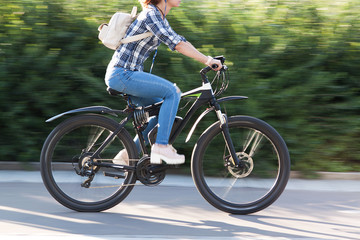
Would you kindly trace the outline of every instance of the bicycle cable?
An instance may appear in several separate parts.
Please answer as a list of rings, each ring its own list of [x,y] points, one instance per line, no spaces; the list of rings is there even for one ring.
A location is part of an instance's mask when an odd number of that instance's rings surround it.
[[[227,68],[225,65],[225,68],[217,72],[216,73],[212,81],[211,80],[211,85],[216,88],[214,90],[213,88],[214,96],[218,96],[220,95],[228,88],[229,82],[230,81],[227,74]]]

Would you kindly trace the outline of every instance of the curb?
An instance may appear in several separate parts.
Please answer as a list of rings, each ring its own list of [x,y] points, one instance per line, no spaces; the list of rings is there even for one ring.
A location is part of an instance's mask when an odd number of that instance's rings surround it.
[[[360,172],[316,172],[314,178],[320,180],[360,180]],[[5,162],[0,162],[0,170],[12,170],[21,171],[19,170],[26,171],[39,171],[40,169],[40,163],[38,162],[17,162],[3,161]],[[291,171],[290,178],[295,179],[306,179],[302,173],[298,171]],[[177,170],[172,168],[171,173],[176,174],[180,174],[181,176],[181,173],[176,171]]]
[[[40,163],[38,162],[14,162],[6,161],[2,162],[1,160],[0,165],[0,170],[14,170],[21,171],[19,170],[32,171],[39,171],[40,169]]]
[[[360,180],[360,172],[315,172],[314,175],[315,175],[315,179],[324,180]],[[291,171],[290,176],[290,178],[297,179],[306,179],[302,173],[297,171]]]

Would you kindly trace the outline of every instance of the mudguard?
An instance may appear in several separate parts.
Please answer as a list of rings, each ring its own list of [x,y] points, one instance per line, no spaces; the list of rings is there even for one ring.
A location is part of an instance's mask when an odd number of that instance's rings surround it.
[[[76,113],[83,112],[98,112],[103,114],[106,113],[115,116],[119,116],[116,114],[122,112],[123,111],[116,110],[103,106],[91,106],[89,107],[85,107],[71,110],[57,115],[47,120],[46,121],[46,122],[50,122],[54,120],[64,116],[64,115]]]
[[[186,142],[188,142],[190,139],[198,124],[202,119],[205,116],[210,112],[216,109],[213,107],[206,109],[197,119],[189,132],[185,141]],[[245,96],[227,96],[229,97],[224,97],[217,100],[218,104],[219,103],[227,101],[238,100],[243,100],[249,98]]]

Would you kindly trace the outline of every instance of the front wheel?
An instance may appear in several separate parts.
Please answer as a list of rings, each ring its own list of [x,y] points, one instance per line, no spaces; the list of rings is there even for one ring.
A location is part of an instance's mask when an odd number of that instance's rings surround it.
[[[242,163],[242,167],[238,167],[234,166],[232,158],[227,148],[219,122],[215,123],[204,132],[199,139],[193,151],[191,165],[193,178],[197,188],[203,197],[211,204],[215,207],[223,211],[235,214],[247,214],[257,212],[271,205],[280,195],[283,191],[288,181],[290,170],[290,158],[287,147],[284,141],[277,131],[265,122],[255,118],[246,116],[234,116],[228,118],[228,124],[230,135],[232,140],[238,157]]]

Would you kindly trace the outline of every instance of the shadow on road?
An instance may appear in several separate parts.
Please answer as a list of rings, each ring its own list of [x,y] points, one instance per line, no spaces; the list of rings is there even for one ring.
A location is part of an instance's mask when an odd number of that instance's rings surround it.
[[[347,196],[336,199],[326,199],[326,196],[304,200],[305,193],[291,192],[287,191],[284,195],[275,205],[256,214],[246,216],[230,215],[217,210],[204,201],[194,188],[184,187],[159,187],[155,188],[141,187],[136,187],[126,200],[108,211],[97,213],[82,213],[71,211],[57,203],[46,191],[41,183],[1,183],[0,226],[3,235],[61,235],[76,234],[106,238],[106,236],[123,236],[163,238],[179,238],[184,236],[193,238],[208,237],[230,238],[241,237],[258,238],[267,237],[291,239],[300,238],[335,239],[359,239],[360,233],[360,227],[359,220],[349,209],[355,212],[360,210],[358,201],[352,200],[344,201]],[[347,208],[351,212],[345,212]]]

